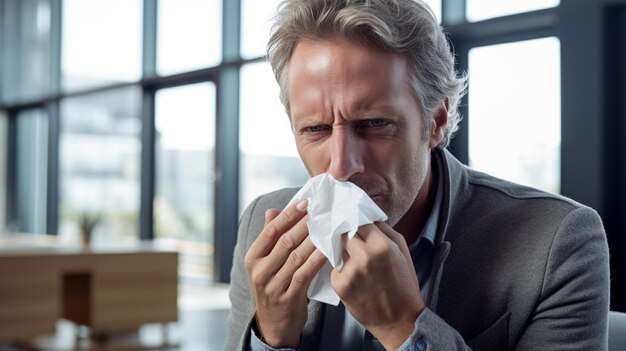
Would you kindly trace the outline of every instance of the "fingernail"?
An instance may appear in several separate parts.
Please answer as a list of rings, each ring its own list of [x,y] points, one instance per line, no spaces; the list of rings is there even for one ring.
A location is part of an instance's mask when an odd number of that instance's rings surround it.
[[[298,210],[303,211],[307,208],[308,202],[307,198],[299,202],[296,207],[297,207]]]
[[[264,217],[266,222],[269,221],[271,212],[271,209],[267,209],[264,215]]]

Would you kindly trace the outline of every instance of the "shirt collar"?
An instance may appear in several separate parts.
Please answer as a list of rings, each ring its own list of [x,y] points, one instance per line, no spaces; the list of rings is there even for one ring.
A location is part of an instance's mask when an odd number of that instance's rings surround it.
[[[419,243],[422,238],[425,239],[434,246],[435,238],[438,227],[438,221],[443,203],[443,176],[441,160],[438,156],[433,153],[433,166],[437,168],[437,187],[435,199],[432,208],[431,212],[417,240],[411,245],[409,249],[413,249]]]

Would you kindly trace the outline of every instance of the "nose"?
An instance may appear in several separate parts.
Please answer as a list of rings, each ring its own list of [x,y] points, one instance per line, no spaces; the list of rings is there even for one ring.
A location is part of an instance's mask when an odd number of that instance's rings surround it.
[[[335,130],[331,136],[330,145],[330,156],[331,158],[328,173],[338,180],[345,181],[349,180],[351,177],[364,171],[363,152],[362,148],[357,136],[345,130]]]

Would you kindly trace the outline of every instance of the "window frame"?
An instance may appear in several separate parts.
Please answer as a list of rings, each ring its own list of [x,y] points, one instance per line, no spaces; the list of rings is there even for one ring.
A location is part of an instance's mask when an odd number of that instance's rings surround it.
[[[139,84],[143,92],[140,219],[137,231],[141,240],[153,239],[153,209],[155,164],[154,95],[158,89],[180,85],[209,81],[216,85],[216,149],[215,168],[217,175],[215,186],[215,281],[229,282],[238,223],[239,139],[239,111],[239,76],[241,67],[264,58],[242,59],[240,51],[241,3],[237,0],[223,0],[222,62],[218,66],[161,77],[156,75],[156,36],[157,0],[143,0],[143,46],[142,77],[140,81],[62,93],[60,86],[62,0],[50,0],[51,8],[50,94],[36,100],[4,104],[3,93],[4,83],[0,85],[0,109],[8,116],[7,161],[7,224],[18,215],[14,210],[16,184],[19,180],[15,178],[16,119],[19,111],[34,108],[47,109],[49,118],[47,230],[51,234],[57,233],[59,186],[59,102],[66,98]],[[473,47],[555,36],[561,41],[561,108],[562,114],[561,193],[596,209],[604,219],[609,239],[626,230],[626,225],[611,208],[626,208],[626,190],[618,196],[606,187],[616,182],[611,176],[612,165],[625,155],[626,143],[621,141],[619,152],[610,152],[614,144],[607,144],[607,120],[588,116],[606,116],[606,102],[602,93],[610,82],[602,68],[608,53],[600,47],[606,31],[604,21],[609,7],[626,6],[626,0],[563,0],[558,7],[468,23],[465,17],[466,0],[442,0],[442,23],[453,44],[459,70],[468,71],[468,52]],[[460,110],[464,117],[449,149],[464,163],[468,162],[467,96],[461,102]],[[617,298],[626,295],[626,271],[618,272],[614,270],[612,282],[612,306],[618,310],[626,311],[626,300]],[[2,20],[1,48],[14,47],[10,34],[10,23]],[[6,50],[0,50],[0,72],[6,73],[12,62]],[[0,19],[8,18],[8,0],[0,0]],[[612,249],[614,258],[618,249],[626,254],[626,246]],[[580,66],[592,67],[581,73]]]

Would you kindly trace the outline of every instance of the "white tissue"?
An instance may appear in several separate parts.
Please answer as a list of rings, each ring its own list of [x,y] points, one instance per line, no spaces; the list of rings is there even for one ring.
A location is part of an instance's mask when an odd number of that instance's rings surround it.
[[[359,226],[387,220],[387,216],[362,189],[350,182],[337,181],[329,173],[323,173],[310,179],[295,195],[287,206],[303,199],[308,199],[308,217],[307,224],[311,240],[316,247],[320,251],[327,257],[328,261],[313,280],[308,291],[308,298],[337,306],[340,300],[330,283],[330,273],[334,267],[340,269],[343,263],[341,235],[346,232],[350,240],[354,236]]]

